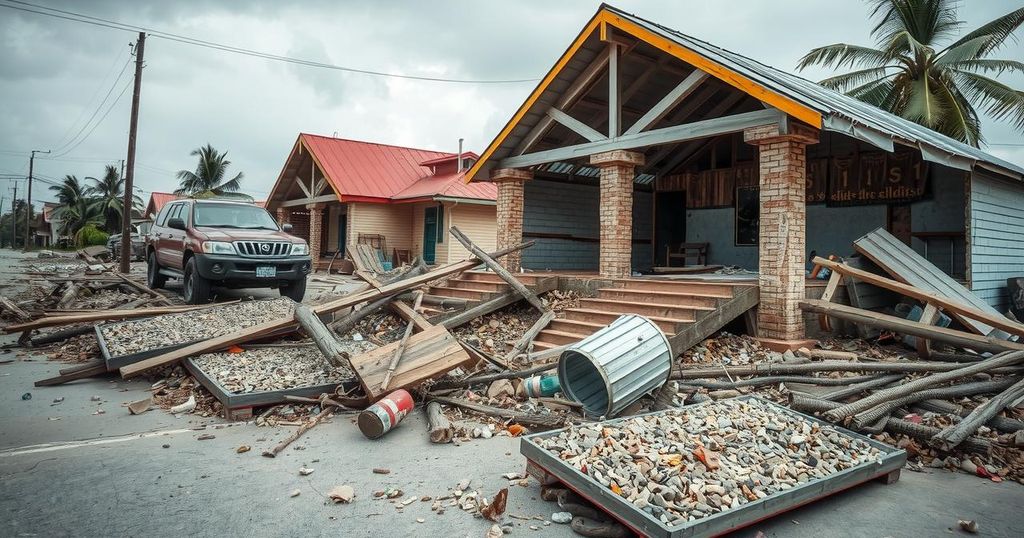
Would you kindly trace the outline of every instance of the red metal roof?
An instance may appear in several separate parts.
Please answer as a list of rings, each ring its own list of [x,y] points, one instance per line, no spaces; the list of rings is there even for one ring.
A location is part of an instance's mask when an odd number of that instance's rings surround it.
[[[182,198],[181,197],[172,193],[152,192],[146,210],[144,217],[155,216],[168,202]]]
[[[453,153],[441,157],[428,160],[419,163],[420,165],[427,166],[453,161],[455,158],[455,154]],[[464,160],[468,159],[476,160],[480,158],[475,152],[463,152],[462,156]]]
[[[411,201],[425,198],[444,197],[496,201],[497,197],[497,185],[490,182],[477,182],[465,183],[465,172],[427,177],[414,183],[391,198],[396,201]]]

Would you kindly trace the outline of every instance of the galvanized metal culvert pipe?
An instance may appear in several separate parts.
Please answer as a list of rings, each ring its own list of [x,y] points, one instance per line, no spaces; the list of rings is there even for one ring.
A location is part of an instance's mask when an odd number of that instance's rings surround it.
[[[585,411],[590,415],[612,417],[642,396],[651,393],[667,381],[671,370],[672,352],[668,339],[654,322],[640,315],[630,314],[621,316],[609,325],[563,351],[559,359],[558,370],[559,383],[566,396],[582,404]]]

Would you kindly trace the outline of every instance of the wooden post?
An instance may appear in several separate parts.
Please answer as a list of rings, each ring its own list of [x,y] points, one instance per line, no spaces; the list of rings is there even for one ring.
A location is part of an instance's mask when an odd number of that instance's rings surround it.
[[[832,271],[827,284],[826,288],[821,297],[821,301],[831,302],[833,297],[837,290],[838,286],[842,284],[844,278],[842,274],[836,271]],[[830,332],[833,330],[828,315],[822,314],[819,317],[819,325],[823,331]]]
[[[443,413],[439,402],[431,402],[426,405],[425,411],[427,415],[429,436],[431,442],[441,444],[448,443],[452,440],[454,433],[451,423]]]
[[[409,321],[404,334],[389,365],[386,373],[381,385],[384,392],[388,390],[391,379],[395,370],[399,364],[409,339],[413,332],[413,328],[417,325],[413,321]],[[417,291],[412,310],[414,312],[420,308],[423,295],[422,291]]]
[[[542,312],[546,311],[545,307],[538,297],[530,290],[520,282],[507,270],[485,252],[477,246],[455,226],[451,226],[450,233],[469,251],[503,279],[514,289],[522,295],[529,303]]]
[[[957,424],[948,427],[933,437],[930,442],[931,445],[942,450],[949,451],[956,447],[975,432],[981,426],[997,415],[1001,411],[1024,395],[1024,380],[1021,380],[999,394],[973,410],[970,414]]]
[[[332,333],[319,317],[307,305],[299,304],[295,308],[295,318],[304,331],[311,337],[320,351],[330,364],[336,367],[342,366],[345,361],[345,353],[339,342],[335,339]]]
[[[932,325],[936,323],[940,316],[939,311],[935,305],[931,303],[927,303],[920,318],[920,322],[927,325]],[[930,358],[931,354],[930,340],[922,337],[915,337],[916,349],[920,357],[924,359]]]

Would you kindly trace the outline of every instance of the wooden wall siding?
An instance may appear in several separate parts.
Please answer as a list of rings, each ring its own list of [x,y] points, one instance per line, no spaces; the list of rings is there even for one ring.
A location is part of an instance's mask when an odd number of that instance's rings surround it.
[[[427,204],[418,203],[412,205],[411,209],[412,213],[412,225],[411,238],[413,246],[411,252],[413,257],[417,257],[422,256],[424,220],[424,209]],[[437,260],[443,256],[442,251],[442,245],[438,244],[435,256],[435,263],[444,263]]]
[[[972,177],[970,199],[971,203],[970,212],[971,277],[972,291],[999,311],[1005,311],[1008,305],[1006,278],[1024,275],[1024,225],[1024,185],[1006,182],[975,171]]]
[[[446,213],[445,218],[446,228],[455,225],[472,240],[480,248],[488,252],[496,250],[496,206],[475,204],[446,204]],[[448,233],[444,245],[438,245],[438,255],[440,259],[442,246],[446,253],[446,262],[452,262],[470,258],[470,253]]]
[[[354,202],[349,205],[350,218],[350,239],[354,245],[359,233],[370,234],[381,234],[385,236],[387,248],[389,252],[394,248],[414,250],[414,243],[410,232],[413,228],[413,209],[412,204],[380,204]]]

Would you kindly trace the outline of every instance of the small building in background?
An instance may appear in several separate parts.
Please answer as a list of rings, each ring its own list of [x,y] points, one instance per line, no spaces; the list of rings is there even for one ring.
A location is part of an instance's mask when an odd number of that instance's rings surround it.
[[[336,252],[344,253],[346,246],[363,243],[380,249],[391,262],[394,257],[422,257],[427,264],[441,264],[466,258],[469,253],[447,233],[455,225],[484,250],[493,250],[496,240],[496,212],[497,186],[489,183],[465,183],[465,172],[479,157],[472,153],[458,154],[321,136],[303,133],[299,135],[266,202],[266,208],[277,216],[279,221],[292,223],[294,235],[308,239],[314,260],[331,258]]]

